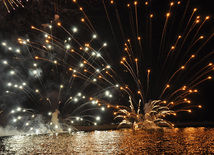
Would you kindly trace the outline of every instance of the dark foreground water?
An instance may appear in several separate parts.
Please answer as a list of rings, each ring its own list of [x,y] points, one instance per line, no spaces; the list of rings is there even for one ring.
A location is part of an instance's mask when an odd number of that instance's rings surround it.
[[[214,154],[214,128],[205,128],[181,128],[169,129],[147,130],[138,131],[134,133],[130,130],[99,131],[87,132],[76,132],[69,134],[59,134],[58,136],[50,135],[16,136],[7,137],[1,138],[1,154]]]

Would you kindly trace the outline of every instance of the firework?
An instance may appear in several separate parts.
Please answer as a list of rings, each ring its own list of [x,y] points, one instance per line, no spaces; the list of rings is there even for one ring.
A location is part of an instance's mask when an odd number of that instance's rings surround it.
[[[122,58],[121,63],[131,75],[137,85],[133,91],[128,87],[121,87],[130,97],[135,99],[135,103],[138,100],[142,100],[142,106],[141,119],[139,119],[140,104],[138,107],[138,113],[134,112],[134,108],[132,105],[130,111],[126,111],[125,117],[123,114],[124,120],[120,123],[126,123],[127,115],[131,111],[135,117],[133,120],[133,124],[134,128],[150,127],[157,126],[166,126],[173,127],[174,125],[168,121],[165,116],[170,115],[176,116],[177,112],[186,111],[191,113],[191,108],[196,107],[201,108],[201,105],[191,105],[190,99],[188,99],[191,94],[199,92],[196,88],[198,85],[207,80],[212,79],[212,77],[208,75],[213,69],[213,64],[209,63],[203,66],[203,61],[214,53],[212,51],[205,55],[201,56],[200,53],[209,40],[213,37],[213,33],[206,36],[205,42],[202,42],[205,36],[199,35],[201,29],[203,29],[204,24],[209,20],[209,16],[204,17],[203,19],[199,16],[195,16],[197,9],[194,8],[189,18],[178,22],[183,23],[181,22],[187,21],[185,28],[179,32],[179,36],[169,31],[178,27],[175,26],[177,21],[169,18],[173,15],[176,19],[176,13],[173,7],[178,7],[182,4],[180,1],[176,3],[170,3],[169,11],[166,15],[164,26],[161,32],[159,41],[155,42],[158,45],[152,45],[155,34],[152,34],[153,28],[152,26],[153,22],[154,14],[147,15],[148,36],[144,36],[140,31],[140,24],[139,19],[137,2],[134,2],[133,7],[129,3],[127,6],[130,10],[130,15],[132,11],[135,12],[134,17],[129,20],[132,25],[136,27],[133,31],[134,35],[132,36],[133,40],[132,42],[129,38],[125,44],[125,50],[126,56]],[[136,95],[134,95],[136,90],[141,99],[136,99]],[[203,57],[196,62],[193,60],[198,56]],[[125,113],[119,109],[118,114]],[[141,38],[147,38],[149,41],[144,40]],[[149,4],[148,2],[145,4],[146,8]]]
[[[118,89],[111,76],[111,67],[102,56],[102,51],[107,45],[107,43],[102,43],[96,39],[97,35],[93,34],[90,36],[85,34],[83,38],[90,38],[86,43],[83,39],[78,40],[78,27],[73,27],[70,32],[60,23],[44,24],[46,31],[44,31],[33,26],[31,27],[37,36],[34,40],[19,38],[18,39],[20,46],[18,49],[8,46],[6,42],[2,42],[2,46],[8,50],[7,56],[2,60],[2,64],[9,75],[6,82],[8,102],[18,101],[17,108],[11,110],[10,115],[13,118],[11,122],[24,131],[30,131],[38,133],[44,133],[50,131],[61,131],[62,129],[70,131],[73,129],[73,125],[87,124],[97,125],[101,120],[100,111],[102,114],[105,110],[105,106],[100,106],[111,102],[113,95],[112,90]],[[67,39],[63,41],[61,38],[65,37],[67,35]],[[55,37],[54,33],[55,33],[59,36]],[[57,28],[58,32],[53,31]]]
[[[15,8],[20,6],[23,7],[25,6],[21,3],[23,2],[19,0],[2,0],[2,1],[4,4],[9,14],[10,12],[10,6],[14,11],[15,9]],[[25,0],[27,1],[29,0]]]

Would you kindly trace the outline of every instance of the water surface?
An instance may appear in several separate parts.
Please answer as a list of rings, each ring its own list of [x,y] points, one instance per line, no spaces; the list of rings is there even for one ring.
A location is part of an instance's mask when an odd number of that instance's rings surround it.
[[[1,138],[1,154],[214,154],[214,128],[186,128],[164,129],[156,129],[138,131],[134,133],[130,130],[118,130],[106,131],[80,132],[76,132],[69,134],[59,134],[58,136],[52,135],[33,135],[29,136],[23,135],[18,135],[9,137],[5,137]]]

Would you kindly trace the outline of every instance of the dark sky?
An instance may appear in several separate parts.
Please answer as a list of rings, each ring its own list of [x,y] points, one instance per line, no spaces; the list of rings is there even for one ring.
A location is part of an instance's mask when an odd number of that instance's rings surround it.
[[[80,31],[90,33],[87,27],[80,22],[80,18],[84,17],[76,5],[69,0],[52,0],[48,1],[31,0],[22,3],[26,6],[23,8],[18,8],[10,13],[7,12],[1,1],[0,10],[0,41],[5,41],[12,45],[17,45],[17,37],[29,37],[35,39],[39,38],[29,27],[33,25],[40,28],[44,28],[41,24],[51,23],[49,22],[54,19],[54,15],[59,14],[61,23],[67,28],[76,24]],[[124,41],[128,38],[136,38],[136,30],[132,32],[129,20],[129,13],[125,3],[129,2],[133,3],[133,1],[125,1],[127,2],[116,1],[116,4],[112,6],[109,1],[105,1],[106,6],[112,26],[113,32],[112,32],[102,1],[97,0],[83,1],[78,1],[83,8],[90,20],[99,36],[99,39],[108,43],[108,47],[104,51],[104,57],[110,63],[112,67],[118,74],[125,84],[128,84],[132,90],[136,92],[136,86],[127,73],[125,68],[120,63],[122,56],[125,56],[124,50]],[[146,8],[142,2],[139,2],[140,7],[138,9],[139,33],[143,39],[142,45],[145,56],[142,56],[141,75],[143,79],[142,85],[146,84],[145,75],[147,69],[154,69],[155,73],[151,73],[151,82],[147,100],[156,99],[158,95],[175,69],[186,61],[187,57],[183,58],[184,53],[188,47],[186,43],[181,50],[181,54],[177,55],[177,59],[173,61],[173,65],[169,64],[164,69],[164,75],[160,75],[159,70],[162,65],[157,63],[157,54],[160,44],[160,38],[162,34],[163,27],[165,20],[165,15],[169,9],[169,2],[165,1],[153,0],[151,6]],[[183,18],[187,3],[186,1],[180,1],[183,2],[180,7],[174,7],[172,10],[172,18],[170,18],[163,49],[166,52],[175,41],[176,36],[184,30],[188,17],[190,17],[192,11],[196,6],[198,9],[196,15],[200,15],[203,20],[208,14],[211,19],[203,26],[199,33],[201,35],[205,35],[205,38],[214,32],[213,26],[214,22],[213,2],[210,0],[191,0],[188,7],[185,15]],[[195,88],[199,90],[198,94],[190,97],[194,105],[203,105],[202,109],[193,108],[192,114],[185,114],[181,112],[177,117],[181,120],[189,119],[195,121],[214,121],[213,104],[214,84],[213,80],[210,80],[203,83]],[[174,82],[173,84],[178,87],[188,84],[189,79],[198,71],[194,68],[190,71],[185,71],[185,74],[180,74]],[[4,82],[7,78],[5,75],[5,70],[1,68],[1,85],[2,101],[1,108],[6,111],[12,106],[18,102],[10,103],[5,103],[3,90],[5,90]],[[211,39],[201,51],[197,58],[192,63],[193,66],[209,53],[213,51],[213,39]],[[152,51],[149,46],[148,35],[150,30],[148,26],[148,20],[146,20],[151,12],[154,16],[152,27]],[[197,66],[199,68],[205,66],[209,62],[213,62],[213,54]],[[139,45],[133,43],[133,49],[136,51],[135,56],[140,56]],[[123,102],[122,104],[128,105],[128,99],[116,99],[116,102]],[[1,46],[1,59],[7,57],[7,54]],[[201,45],[197,45],[187,56],[194,53]],[[122,33],[118,19],[120,19],[124,33]],[[61,40],[64,36],[56,32],[56,33]],[[194,36],[195,30],[187,40]],[[134,10],[132,6],[132,17],[134,17]],[[79,38],[83,37],[84,39],[85,35],[80,34]],[[163,82],[158,82],[156,79],[158,79]]]

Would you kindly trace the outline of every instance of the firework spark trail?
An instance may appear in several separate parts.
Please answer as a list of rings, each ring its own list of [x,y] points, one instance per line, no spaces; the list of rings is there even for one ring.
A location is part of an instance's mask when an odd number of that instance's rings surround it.
[[[25,6],[23,5],[22,4],[19,0],[3,0],[3,2],[9,14],[10,12],[10,8],[8,7],[11,7],[14,11],[15,9],[15,8],[20,6],[23,7]],[[25,1],[28,2],[28,0]]]

